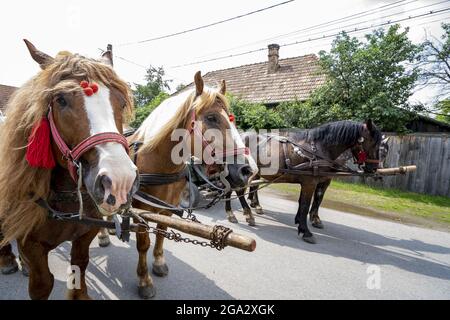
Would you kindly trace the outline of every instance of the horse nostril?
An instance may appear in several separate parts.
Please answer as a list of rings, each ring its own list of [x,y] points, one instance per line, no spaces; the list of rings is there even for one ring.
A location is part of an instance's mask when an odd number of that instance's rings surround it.
[[[116,198],[112,195],[110,194],[107,199],[106,202],[108,204],[112,206],[114,206],[116,203]]]
[[[103,186],[104,191],[109,190],[111,189],[112,185],[112,181],[108,176],[104,175],[100,177],[101,181],[100,179],[101,183],[102,187]]]
[[[251,175],[252,174],[251,167],[247,165],[245,165],[239,169],[239,175],[244,179],[242,180],[247,180]]]

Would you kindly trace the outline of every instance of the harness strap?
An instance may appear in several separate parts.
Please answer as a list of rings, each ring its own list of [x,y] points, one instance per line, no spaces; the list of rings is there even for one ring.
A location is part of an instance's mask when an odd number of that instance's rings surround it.
[[[83,216],[83,217],[78,213],[68,213],[59,211],[54,209],[50,206],[46,200],[39,198],[34,202],[41,207],[47,210],[48,214],[48,218],[60,221],[75,223],[79,223],[90,226],[102,228],[115,229],[117,237],[123,241],[128,243],[129,239],[131,226],[130,221],[130,215],[122,215],[122,222],[119,221],[115,214],[113,217],[115,221],[106,221],[102,219],[91,218]]]
[[[188,173],[187,171],[187,167],[185,167],[182,171],[174,173],[168,174],[155,173],[153,174],[140,174],[140,184],[141,186],[164,185],[174,183],[187,178]]]
[[[177,215],[182,218],[183,216],[184,210],[177,207],[149,194],[146,193],[139,190],[133,196],[133,198],[143,203],[151,206],[157,208],[166,210],[171,212]]]

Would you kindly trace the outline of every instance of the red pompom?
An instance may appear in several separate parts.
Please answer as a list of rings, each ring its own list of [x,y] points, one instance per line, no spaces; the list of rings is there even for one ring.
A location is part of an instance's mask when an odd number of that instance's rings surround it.
[[[89,87],[89,85],[88,81],[87,81],[84,80],[80,82],[80,86],[83,88],[85,88]]]
[[[26,159],[30,166],[35,167],[42,168],[51,169],[55,167],[55,162],[51,146],[51,142],[50,135],[51,135],[49,122],[47,118],[42,118],[33,128],[31,133],[28,139],[28,144],[26,154]]]
[[[86,87],[88,88],[84,88],[84,93],[88,96],[92,96],[94,92],[92,88],[90,87]]]
[[[99,88],[97,84],[96,83],[92,83],[91,85],[90,83],[90,88],[92,88],[93,92],[94,93],[96,93],[97,92]]]
[[[233,114],[229,114],[229,118],[230,122],[234,122],[235,120],[235,116]]]
[[[358,162],[356,163],[360,164],[364,164],[367,159],[367,155],[366,152],[362,151],[359,151],[358,156]]]

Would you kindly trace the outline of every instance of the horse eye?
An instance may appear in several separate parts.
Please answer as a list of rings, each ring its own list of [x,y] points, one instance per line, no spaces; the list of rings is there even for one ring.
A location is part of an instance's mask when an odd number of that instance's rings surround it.
[[[62,95],[58,95],[56,98],[56,102],[62,107],[67,107],[68,104],[66,100]]]
[[[205,118],[209,121],[212,122],[217,122],[217,117],[214,115],[209,115]]]

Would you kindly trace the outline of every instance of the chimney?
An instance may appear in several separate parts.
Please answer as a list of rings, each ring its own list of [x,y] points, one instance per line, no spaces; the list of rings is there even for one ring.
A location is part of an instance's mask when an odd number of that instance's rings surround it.
[[[268,73],[274,73],[278,70],[279,66],[278,62],[279,60],[279,50],[280,46],[277,44],[271,44],[269,45],[268,46]]]

